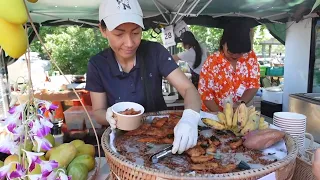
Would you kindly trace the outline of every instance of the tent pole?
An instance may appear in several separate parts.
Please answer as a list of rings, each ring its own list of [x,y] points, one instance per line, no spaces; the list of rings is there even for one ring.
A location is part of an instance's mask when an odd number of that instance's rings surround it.
[[[267,19],[272,17],[284,15],[289,14],[286,12],[282,12],[284,13],[280,13],[267,16],[262,17],[259,19]]]
[[[187,13],[186,16],[189,16],[190,14],[200,1],[201,0],[196,0],[198,1],[195,1],[191,4],[189,5],[187,9],[186,9],[184,13]],[[184,16],[180,16],[175,22],[176,23],[180,21],[183,17]]]
[[[178,14],[178,12],[179,14],[182,8],[185,4],[187,1],[188,0],[184,0],[179,9],[178,10],[177,14],[175,14],[175,15],[171,21],[170,24],[172,24],[176,18]]]
[[[161,14],[167,23],[170,24],[168,20],[165,16],[161,9],[159,7],[156,1],[154,0],[153,1],[153,2],[158,10]]]
[[[80,20],[74,19],[66,19],[69,21],[75,22],[82,23],[95,26],[98,26],[98,24],[88,22]],[[29,13],[35,14],[42,15],[50,17],[59,19],[60,20],[64,20],[60,18],[61,17],[46,14],[37,12],[31,12]]]
[[[155,0],[160,7],[165,10],[165,14],[166,13],[170,12],[162,3],[156,0]]]
[[[230,13],[232,12],[229,13],[221,14],[213,16],[210,17],[215,18],[216,18],[224,16],[226,16],[234,14],[235,13]]]

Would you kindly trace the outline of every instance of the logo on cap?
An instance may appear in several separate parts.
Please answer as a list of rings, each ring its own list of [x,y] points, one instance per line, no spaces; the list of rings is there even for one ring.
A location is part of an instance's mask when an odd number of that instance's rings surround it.
[[[118,4],[118,9],[122,8],[124,10],[131,9],[129,2],[129,0],[116,0]]]

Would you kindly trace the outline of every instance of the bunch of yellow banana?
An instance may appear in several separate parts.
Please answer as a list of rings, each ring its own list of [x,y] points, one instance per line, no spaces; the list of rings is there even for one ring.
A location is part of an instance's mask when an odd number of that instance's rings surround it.
[[[256,111],[254,106],[250,106],[252,107],[246,107],[246,104],[241,104],[233,113],[233,108],[230,103],[227,103],[225,107],[223,112],[219,112],[217,116],[218,116],[219,121],[214,120],[206,118],[202,120],[205,124],[215,129],[220,130],[230,130],[232,131],[238,136],[244,135],[251,131],[259,129],[264,129],[268,128],[268,123],[264,121],[264,118],[260,116],[260,112]]]

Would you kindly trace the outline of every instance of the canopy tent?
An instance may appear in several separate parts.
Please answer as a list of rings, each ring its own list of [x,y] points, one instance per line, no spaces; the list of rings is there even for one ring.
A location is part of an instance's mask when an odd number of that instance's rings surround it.
[[[228,23],[234,21],[246,23],[251,28],[263,23],[266,24],[271,34],[284,45],[285,40],[286,26],[285,22],[292,21],[299,21],[309,14],[316,0],[139,0],[141,6],[144,14],[144,22],[146,29],[153,29],[158,28],[160,24],[164,25],[175,24],[183,19],[188,25],[199,25],[209,27],[223,28]],[[79,25],[83,27],[96,27],[98,24],[98,11],[101,0],[40,0],[35,3],[27,3],[28,9],[37,29],[41,26]],[[29,43],[33,40],[35,34],[31,28],[29,34]],[[7,56],[4,61],[9,64],[14,60]],[[131,0],[114,0],[120,3],[125,3]]]
[[[247,23],[249,27],[253,27],[263,23],[269,23],[268,27],[280,42],[284,42],[283,33],[275,31],[284,27],[284,23],[290,21],[300,21],[305,15],[309,14],[316,0],[169,0],[139,0],[141,6],[144,13],[144,18],[146,29],[154,28],[161,24],[167,25],[176,23],[182,19],[189,25],[200,25],[208,27],[212,27],[223,28],[225,24],[231,21],[243,21]],[[40,0],[36,3],[27,3],[32,18],[34,22],[42,25],[51,26],[74,24],[91,27],[98,25],[98,9],[101,0],[92,0],[88,1],[80,0]],[[274,23],[278,24],[279,28],[271,28]],[[120,3],[125,3],[129,0],[116,0]]]

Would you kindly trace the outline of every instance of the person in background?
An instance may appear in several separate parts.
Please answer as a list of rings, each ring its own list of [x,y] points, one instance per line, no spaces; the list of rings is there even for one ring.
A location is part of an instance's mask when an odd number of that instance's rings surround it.
[[[251,50],[250,29],[239,23],[234,23],[228,25],[224,30],[220,43],[220,50],[207,58],[203,66],[200,75],[199,86],[198,90],[200,94],[202,102],[202,110],[205,111],[217,112],[223,110],[224,104],[232,101],[235,109],[240,103],[249,103],[256,94],[260,86],[260,67],[255,53]]]
[[[184,61],[188,63],[191,71],[192,77],[192,83],[196,86],[194,87],[198,88],[199,76],[202,66],[206,59],[209,54],[206,48],[199,43],[196,39],[192,32],[188,31],[187,31],[183,33],[179,39],[182,43],[183,47],[186,50],[175,55],[173,55],[173,57],[176,62],[180,60]]]
[[[110,47],[102,51],[91,58],[88,64],[86,86],[86,90],[90,91],[93,112],[97,122],[103,125],[109,125],[114,130],[117,126],[117,122],[113,115],[111,108],[116,102],[134,102],[140,104],[145,108],[146,112],[155,112],[167,109],[162,93],[162,77],[165,77],[177,90],[184,98],[185,109],[180,120],[174,128],[174,139],[172,153],[181,153],[197,144],[198,132],[198,123],[200,119],[200,108],[201,104],[200,97],[197,90],[178,67],[169,52],[159,43],[147,41],[141,41],[142,31],[144,27],[142,10],[137,0],[124,1],[108,0],[102,0],[99,9],[99,26],[102,36],[108,40]]]
[[[314,156],[314,160],[312,166],[313,173],[317,180],[320,180],[320,148],[318,148],[315,153]]]

